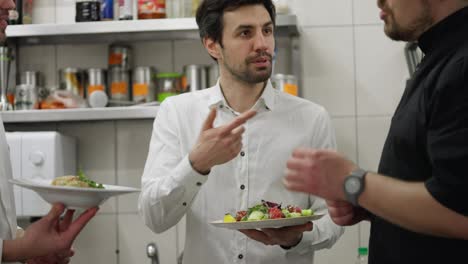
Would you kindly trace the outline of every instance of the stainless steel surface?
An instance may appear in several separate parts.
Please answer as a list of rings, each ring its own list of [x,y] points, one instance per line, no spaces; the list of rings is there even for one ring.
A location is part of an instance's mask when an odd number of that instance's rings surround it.
[[[155,19],[116,21],[85,22],[72,24],[44,24],[22,25],[12,25],[7,28],[6,33],[10,39],[20,39],[20,43],[31,44],[64,43],[94,43],[104,41],[118,41],[168,39],[180,38],[187,39],[199,39],[198,28],[194,18],[176,18],[172,19]],[[297,18],[295,15],[277,15],[277,34],[286,35],[298,35]]]
[[[12,59],[11,52],[10,48],[9,48],[5,46],[1,46],[0,49],[0,86],[1,84],[0,91],[0,110],[3,111],[12,110],[13,108],[7,98],[7,92],[9,80],[10,69],[11,59]]]
[[[410,76],[416,71],[418,65],[421,61],[422,60],[422,56],[418,51],[418,47],[417,43],[413,42],[408,42],[405,46],[405,56]]]
[[[183,86],[184,92],[191,92],[208,88],[208,66],[204,65],[201,65],[194,64],[190,65],[186,65],[183,67],[183,71],[185,80]]]
[[[87,74],[86,94],[88,98],[95,91],[100,91],[105,92],[107,91],[106,78],[106,71],[105,69],[97,68],[90,68],[86,70]]]
[[[0,112],[4,123],[32,123],[55,122],[74,122],[106,120],[122,120],[145,119],[154,119],[160,106],[133,106],[131,107],[117,107],[95,108],[71,109],[49,110],[12,111]]]
[[[136,67],[134,70],[132,83],[133,81],[132,89],[133,101],[138,103],[156,101],[156,88],[155,79],[156,69],[153,67],[144,67]]]
[[[36,86],[40,86],[41,84],[39,72],[35,71],[22,71],[20,75],[20,84],[28,84]]]
[[[155,243],[149,243],[147,246],[147,254],[148,258],[150,258],[152,264],[159,264],[159,256],[157,247]]]

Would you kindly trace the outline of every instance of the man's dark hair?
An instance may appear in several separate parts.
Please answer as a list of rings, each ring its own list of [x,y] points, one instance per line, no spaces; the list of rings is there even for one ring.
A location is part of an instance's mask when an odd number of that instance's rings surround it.
[[[223,23],[223,16],[225,11],[232,11],[242,6],[260,4],[264,6],[268,12],[275,26],[276,10],[272,0],[203,0],[197,10],[196,19],[199,28],[199,32],[202,42],[205,37],[210,38],[216,42],[218,42],[222,45],[222,34],[224,26]]]

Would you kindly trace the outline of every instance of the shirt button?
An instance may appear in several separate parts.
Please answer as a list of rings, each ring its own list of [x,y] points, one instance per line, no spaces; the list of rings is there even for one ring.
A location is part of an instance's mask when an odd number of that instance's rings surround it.
[[[239,259],[243,259],[243,255],[241,254],[239,254],[238,257]]]
[[[219,108],[221,109],[225,106],[222,105],[220,105]]]
[[[245,185],[243,183],[240,187],[241,190],[244,190],[245,189]]]
[[[240,154],[243,158],[245,156],[245,152],[243,151],[241,151]]]
[[[185,202],[183,202],[183,206],[186,206],[188,204]]]
[[[197,182],[196,184],[197,186],[201,186],[203,184],[201,182]]]

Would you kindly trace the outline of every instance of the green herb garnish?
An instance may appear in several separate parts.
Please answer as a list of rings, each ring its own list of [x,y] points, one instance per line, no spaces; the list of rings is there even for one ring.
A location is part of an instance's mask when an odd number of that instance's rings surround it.
[[[78,176],[80,181],[85,182],[90,186],[88,187],[100,189],[104,189],[104,188],[103,184],[99,183],[96,182],[89,179],[80,168],[77,173],[77,177]]]

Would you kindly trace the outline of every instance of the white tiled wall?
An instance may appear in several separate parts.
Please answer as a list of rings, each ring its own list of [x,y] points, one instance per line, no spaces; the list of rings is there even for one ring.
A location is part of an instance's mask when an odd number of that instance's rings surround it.
[[[408,73],[404,58],[403,43],[395,43],[385,37],[375,0],[290,0],[291,10],[297,14],[300,23],[303,77],[303,96],[326,107],[330,113],[337,137],[338,149],[352,160],[371,170],[377,170],[381,150],[390,124],[392,114],[402,93]],[[182,222],[174,228],[161,235],[155,235],[142,224],[136,209],[137,195],[131,194],[107,202],[77,241],[75,246],[77,254],[71,263],[101,263],[106,264],[149,263],[145,251],[147,242],[156,241],[160,250],[162,263],[175,263],[175,259],[182,249],[185,229]],[[80,153],[78,164],[99,181],[138,187],[146,158],[152,126],[152,120],[74,123],[27,125],[8,125],[8,130],[57,130],[78,137]],[[46,85],[53,86],[57,80],[57,69],[69,66],[106,68],[108,43],[89,45],[60,45],[25,47],[20,48],[19,61],[19,70],[41,70],[46,75]],[[135,65],[156,66],[159,71],[180,71],[185,64],[194,63],[211,64],[211,59],[203,49],[199,40],[132,42]],[[369,223],[362,223],[357,226],[347,228],[345,234],[332,249],[318,251],[315,264],[338,263],[353,263],[358,246],[367,246],[369,234]],[[68,0],[58,1],[56,7],[47,7],[48,0],[44,0],[42,9],[36,11],[51,14],[40,20],[54,19],[59,23],[72,23],[74,14],[70,9],[73,1]],[[286,72],[288,64],[283,61],[290,56],[280,47],[277,70]],[[285,47],[284,40],[280,40],[278,46]]]

